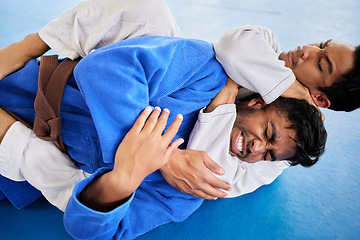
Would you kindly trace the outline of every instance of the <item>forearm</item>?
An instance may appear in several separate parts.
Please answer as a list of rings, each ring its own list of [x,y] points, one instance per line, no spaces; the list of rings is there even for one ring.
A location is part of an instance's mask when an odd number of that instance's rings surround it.
[[[4,77],[13,72],[21,68],[31,59],[40,56],[46,52],[50,49],[48,45],[41,39],[37,33],[33,33],[26,36],[24,39],[14,43],[4,48],[0,49],[0,79],[4,78]]]
[[[78,199],[81,203],[90,208],[97,211],[104,212],[108,212],[112,210],[126,202],[136,188],[132,188],[126,184],[126,179],[121,177],[116,177],[112,170],[96,178],[78,195]]]
[[[31,59],[34,58],[38,57],[42,55],[50,49],[48,45],[41,39],[37,33],[33,33],[28,35],[23,39],[8,46],[7,48],[8,50],[6,56],[9,60],[10,61],[16,61],[21,60],[26,62]]]
[[[16,120],[4,111],[4,110],[0,108],[0,143],[1,143],[6,133],[11,126]]]
[[[232,79],[228,78],[227,82],[223,88],[215,97],[205,109],[204,112],[206,113],[211,112],[217,107],[220,105],[227,104],[234,104],[237,96],[238,95],[238,91],[240,87],[237,83],[235,83]]]
[[[28,59],[29,60],[40,56],[47,52],[49,50],[50,50],[49,46],[39,37],[38,33],[33,33],[28,35],[24,38],[24,39],[18,42],[18,46],[20,49]]]

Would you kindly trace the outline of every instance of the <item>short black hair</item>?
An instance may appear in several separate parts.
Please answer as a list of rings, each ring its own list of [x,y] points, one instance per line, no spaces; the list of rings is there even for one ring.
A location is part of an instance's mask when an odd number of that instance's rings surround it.
[[[290,165],[294,166],[299,164],[305,167],[309,167],[313,165],[318,161],[320,156],[324,153],[327,136],[327,132],[324,126],[321,113],[318,109],[306,101],[293,98],[286,98],[280,97],[267,107],[275,106],[291,123],[290,129],[294,129],[296,132],[296,139],[292,139],[297,143],[297,150],[295,156],[289,159]]]
[[[354,65],[352,69],[344,75],[340,77],[338,81],[331,86],[318,89],[323,92],[327,95],[327,96],[331,103],[329,109],[337,111],[344,111],[349,112],[354,110],[360,107],[360,45],[356,47],[354,54]]]

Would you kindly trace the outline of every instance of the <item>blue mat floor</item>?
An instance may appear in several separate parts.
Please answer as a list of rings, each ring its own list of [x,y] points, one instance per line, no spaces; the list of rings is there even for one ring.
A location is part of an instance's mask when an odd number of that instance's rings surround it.
[[[262,187],[254,192],[235,199],[221,199],[214,201],[205,201],[198,211],[183,222],[164,225],[138,238],[142,240],[157,239],[191,240],[196,239],[296,239],[300,240],[304,239],[360,239],[360,123],[360,109],[350,113],[342,113],[323,110],[326,117],[325,122],[329,136],[325,154],[319,163],[308,169],[300,167],[290,167],[271,185]],[[342,40],[356,45],[360,44],[360,2],[356,0],[335,0],[331,1],[309,0],[255,0],[251,1],[237,0],[167,0],[169,5],[185,37],[197,38],[214,42],[226,29],[248,23],[255,25],[265,25],[274,31],[283,49],[288,50],[307,43],[323,41],[330,39]],[[17,210],[7,201],[0,201],[0,239],[71,239],[62,226],[62,212],[41,199],[23,210]],[[37,31],[49,21],[65,10],[75,5],[80,0],[14,0],[10,1],[0,0],[0,48],[23,38],[26,34]]]

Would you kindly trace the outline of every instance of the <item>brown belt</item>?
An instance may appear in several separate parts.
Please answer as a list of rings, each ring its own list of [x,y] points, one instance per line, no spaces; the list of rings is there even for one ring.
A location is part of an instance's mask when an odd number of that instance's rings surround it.
[[[41,56],[38,83],[38,89],[34,104],[34,108],[36,113],[32,129],[37,137],[43,140],[53,142],[61,151],[66,152],[66,148],[62,141],[61,134],[61,122],[60,109],[63,92],[67,81],[76,65],[79,62],[80,58],[74,60],[66,59],[58,65],[58,55],[53,55],[51,56]],[[31,128],[31,125],[14,114],[4,109],[6,111],[17,120],[23,123],[27,126]]]

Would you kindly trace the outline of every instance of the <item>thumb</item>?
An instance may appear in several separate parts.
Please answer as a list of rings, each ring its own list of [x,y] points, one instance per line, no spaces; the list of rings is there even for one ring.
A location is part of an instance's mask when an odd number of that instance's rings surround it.
[[[165,155],[166,160],[167,159],[169,159],[172,154],[173,154],[175,150],[177,150],[179,146],[183,143],[184,143],[184,139],[180,138],[175,140],[167,147]]]

